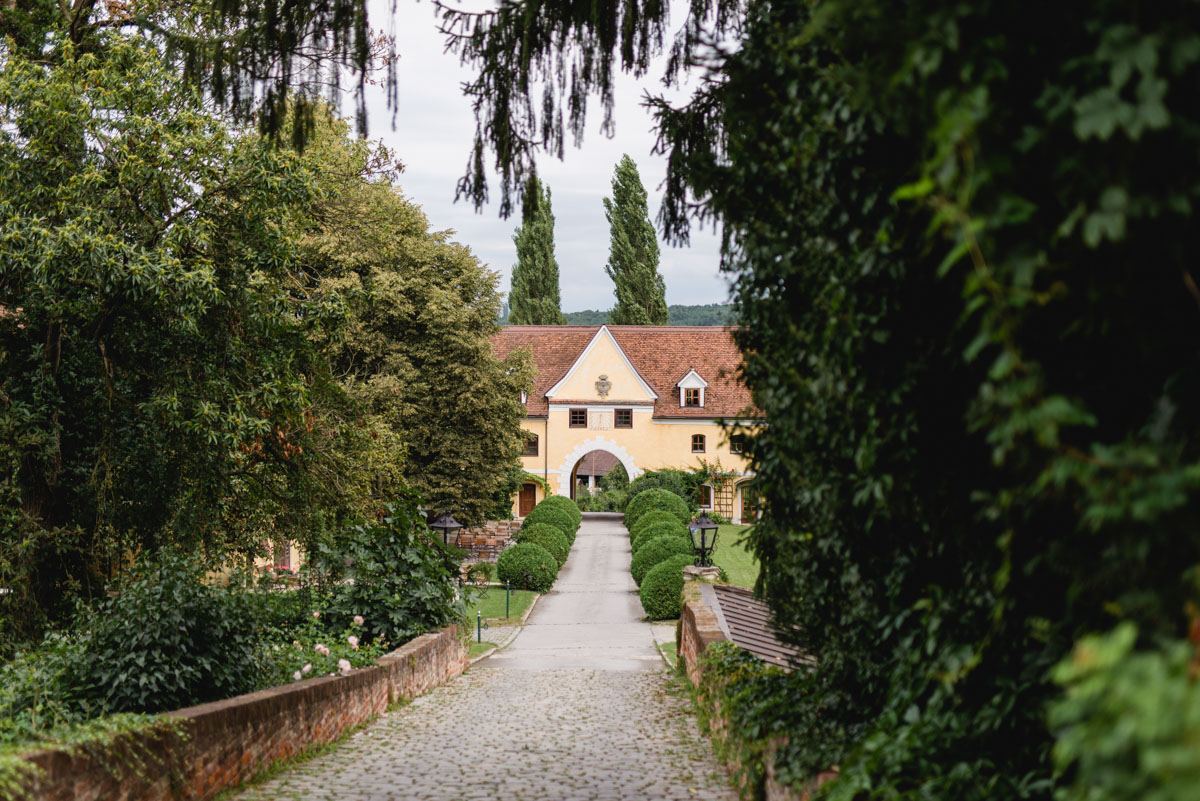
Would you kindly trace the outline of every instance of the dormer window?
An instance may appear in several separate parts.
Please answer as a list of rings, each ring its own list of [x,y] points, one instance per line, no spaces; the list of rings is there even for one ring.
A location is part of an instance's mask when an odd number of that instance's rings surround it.
[[[705,390],[709,384],[692,368],[677,384],[680,394],[680,406],[686,408],[698,408],[705,406]]]

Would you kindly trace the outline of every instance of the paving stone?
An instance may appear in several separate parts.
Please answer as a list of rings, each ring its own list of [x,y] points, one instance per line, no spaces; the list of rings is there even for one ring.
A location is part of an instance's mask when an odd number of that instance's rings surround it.
[[[554,591],[541,599],[525,627],[505,649],[473,666],[465,675],[381,718],[328,753],[305,762],[239,794],[238,801],[413,801],[492,801],[734,801],[736,796],[707,739],[702,736],[678,681],[657,656],[649,624],[641,623],[629,571],[628,538],[618,519],[587,517]]]

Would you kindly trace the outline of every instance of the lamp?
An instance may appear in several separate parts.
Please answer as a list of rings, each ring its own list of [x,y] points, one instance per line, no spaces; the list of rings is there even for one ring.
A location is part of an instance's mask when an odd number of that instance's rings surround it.
[[[450,534],[454,534],[457,545],[459,531],[463,528],[462,524],[455,520],[448,511],[438,516],[429,526],[432,530],[442,533],[444,544],[449,544],[449,538]]]
[[[697,567],[712,567],[712,554],[715,550],[718,532],[718,525],[709,518],[706,513],[703,513],[688,526],[692,541],[693,550],[697,557],[695,563]]]

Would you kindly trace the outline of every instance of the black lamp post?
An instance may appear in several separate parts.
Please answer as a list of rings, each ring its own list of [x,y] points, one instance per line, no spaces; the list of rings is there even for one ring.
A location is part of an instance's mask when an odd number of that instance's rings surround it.
[[[443,537],[444,544],[449,544],[449,535],[454,534],[457,546],[459,531],[464,527],[452,517],[449,512],[444,512],[428,525],[434,531],[440,532]]]
[[[697,557],[694,564],[699,567],[712,567],[712,554],[715,550],[719,525],[710,520],[705,512],[698,516],[689,526],[694,551]]]

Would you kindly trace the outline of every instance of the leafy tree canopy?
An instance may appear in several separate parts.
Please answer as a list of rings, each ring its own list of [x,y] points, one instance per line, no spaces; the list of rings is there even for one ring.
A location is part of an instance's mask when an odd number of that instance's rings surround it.
[[[305,272],[320,276],[319,293],[347,298],[350,323],[327,342],[333,373],[354,399],[389,428],[400,479],[422,492],[428,507],[449,510],[463,523],[479,523],[495,510],[494,494],[517,463],[525,440],[518,423],[524,413],[519,394],[530,387],[533,369],[525,350],[501,360],[494,357],[488,337],[495,332],[500,306],[497,275],[479,262],[470,249],[451,240],[449,232],[432,232],[424,213],[392,185],[398,171],[389,151],[347,138],[344,122],[318,126],[306,155],[327,179],[327,190],[310,212],[318,226],[303,244]]]
[[[554,251],[554,217],[552,211],[550,190],[535,177],[530,179],[523,200],[523,219],[513,238],[519,262],[513,268],[509,301],[511,306],[509,324],[530,325],[560,325],[566,322],[560,308],[559,268]]]
[[[396,96],[394,39],[370,31],[366,0],[328,0],[281,5],[261,0],[150,0],[146,2],[117,2],[34,0],[10,0],[0,5],[0,58],[9,52],[47,64],[58,64],[84,53],[103,55],[115,40],[113,34],[155,43],[172,72],[240,121],[255,120],[263,133],[274,135],[288,129],[294,145],[302,146],[314,123],[314,110],[322,99],[337,104],[348,81],[354,90],[358,133],[366,134],[365,90],[368,73],[383,68],[389,107],[394,107]]]
[[[790,637],[820,660],[817,669],[760,690],[757,727],[786,735],[780,774],[796,783],[835,763],[840,777],[823,791],[831,798],[1134,797],[1121,789],[1150,786],[1155,768],[1131,755],[1170,747],[1139,726],[1128,741],[1082,719],[1087,709],[1149,721],[1157,694],[1097,701],[1096,687],[1123,688],[1158,670],[1178,691],[1189,625],[1196,626],[1200,460],[1200,374],[1195,361],[1199,290],[1187,255],[1196,248],[1200,133],[1191,91],[1200,77],[1197,3],[1073,3],[1041,8],[1035,20],[1010,4],[825,0],[814,4],[694,3],[673,62],[700,72],[696,91],[683,105],[651,99],[669,169],[661,221],[669,238],[683,239],[695,218],[720,221],[745,362],[741,373],[767,419],[751,450],[765,517],[750,538],[762,565],[760,587]],[[643,70],[663,31],[665,3],[608,3],[587,10],[515,2],[478,18],[443,12],[450,43],[480,69],[472,91],[482,123],[474,168],[459,189],[484,200],[483,143],[497,154],[502,189],[523,177],[538,150],[561,150],[563,115],[577,134],[589,92],[611,109],[614,69]],[[1181,703],[1162,728],[1179,748],[1190,730]],[[1122,622],[1112,639],[1072,643]],[[1122,756],[1119,766],[1090,758],[1100,748]],[[534,78],[550,78],[550,90],[533,98]],[[1195,756],[1175,775],[1195,775]]]
[[[659,251],[655,231],[648,218],[647,197],[635,163],[625,154],[615,168],[612,184],[613,197],[604,199],[605,216],[610,226],[610,254],[605,269],[607,275],[613,280],[617,301],[609,316],[611,323],[621,325],[665,325],[668,321],[664,282],[658,271]]]

